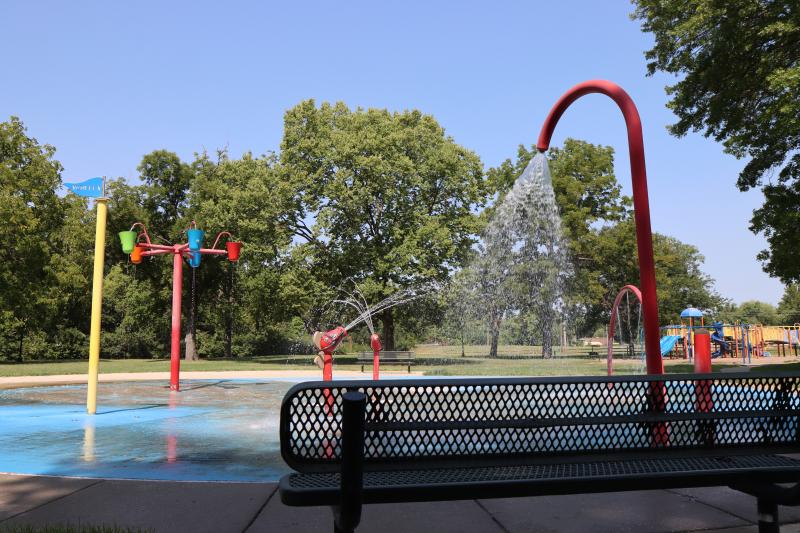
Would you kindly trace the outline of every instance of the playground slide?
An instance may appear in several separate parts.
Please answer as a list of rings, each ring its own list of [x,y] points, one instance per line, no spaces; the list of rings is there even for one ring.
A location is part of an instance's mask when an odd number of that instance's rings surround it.
[[[715,331],[711,334],[710,339],[711,341],[719,345],[719,349],[712,354],[712,357],[718,357],[727,353],[730,353],[730,347],[728,343],[720,333]]]
[[[663,356],[669,353],[674,347],[677,342],[683,338],[678,335],[669,335],[661,338],[660,343],[661,355]]]

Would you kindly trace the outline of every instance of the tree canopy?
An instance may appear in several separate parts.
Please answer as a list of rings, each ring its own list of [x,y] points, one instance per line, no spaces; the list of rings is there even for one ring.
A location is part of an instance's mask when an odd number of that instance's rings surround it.
[[[80,305],[81,299],[70,301],[64,299],[65,294],[53,289],[61,282],[68,287],[70,278],[83,275],[79,265],[74,269],[59,258],[59,239],[65,236],[64,225],[66,216],[80,219],[84,212],[73,205],[81,200],[64,201],[55,194],[61,183],[61,164],[54,159],[55,148],[28,136],[25,127],[18,118],[12,117],[8,122],[0,123],[0,222],[0,285],[0,335],[4,338],[0,352],[9,357],[13,352],[21,359],[24,335],[41,321],[49,321],[52,328],[56,325],[67,326],[62,320],[65,306]],[[73,252],[78,259],[86,250],[74,250],[68,245],[67,252]]]
[[[782,317],[776,307],[769,303],[756,300],[750,300],[737,304],[731,304],[724,306],[714,317],[718,320],[728,323],[740,323],[770,325],[782,325]]]
[[[690,131],[698,131],[722,143],[728,153],[749,159],[738,179],[739,189],[746,190],[760,185],[764,187],[765,201],[752,218],[751,229],[766,236],[769,247],[758,255],[766,272],[787,282],[800,280],[800,266],[793,244],[800,239],[800,226],[797,213],[800,208],[800,51],[800,5],[797,1],[717,0],[698,0],[689,4],[679,0],[634,0],[636,6],[633,16],[641,21],[643,30],[652,33],[656,43],[646,54],[649,75],[661,71],[678,76],[678,81],[666,88],[670,98],[668,106],[679,118],[669,131],[680,137]]]
[[[337,285],[347,278],[369,283],[367,290],[372,300],[379,300],[400,289],[436,280],[442,281],[469,256],[478,226],[478,218],[473,211],[484,202],[483,168],[477,155],[454,142],[434,118],[418,111],[392,112],[376,109],[350,109],[342,103],[317,105],[309,99],[287,111],[280,157],[284,175],[294,189],[298,202],[296,234],[307,242],[302,249],[319,278],[329,284]],[[393,309],[382,314],[385,344],[389,350],[394,346]]]
[[[778,305],[778,312],[782,324],[789,325],[800,323],[800,285],[796,284],[790,284],[785,287],[784,293]]]
[[[475,243],[484,225],[536,151],[520,147],[516,156],[484,174],[479,158],[450,138],[433,118],[416,111],[393,113],[305,101],[288,111],[281,153],[233,158],[225,151],[197,154],[188,162],[166,149],[143,155],[138,183],[112,178],[108,184],[109,205],[102,352],[105,357],[164,357],[168,352],[172,266],[164,257],[152,257],[135,266],[121,250],[115,235],[137,221],[145,223],[156,241],[179,242],[193,218],[211,239],[225,229],[244,243],[244,254],[235,267],[216,257],[205,257],[199,269],[185,269],[184,298],[185,327],[196,303],[196,343],[200,356],[239,356],[310,351],[305,319],[347,278],[357,281],[371,303],[406,287],[430,281],[451,282],[452,292],[383,314],[385,347],[393,336],[404,347],[423,339],[429,327],[444,323],[448,335],[466,343],[484,342],[479,323],[494,319],[496,332],[503,323],[505,342],[528,343],[542,339],[541,309],[523,297],[535,272],[510,264],[521,276],[511,276],[506,283],[495,283],[476,255]],[[61,166],[54,158],[55,149],[30,137],[19,119],[0,124],[0,217],[0,238],[13,244],[0,252],[0,359],[82,357],[87,353],[95,213],[85,198],[59,194]],[[560,212],[567,250],[574,263],[564,288],[572,339],[606,325],[613,296],[623,284],[639,282],[630,204],[613,175],[613,149],[570,139],[548,154],[556,203]],[[720,301],[701,269],[702,257],[695,248],[668,237],[656,235],[655,246],[662,319],[665,323],[687,304],[713,309]],[[787,316],[794,303],[780,307]],[[191,279],[198,283],[192,300]]]

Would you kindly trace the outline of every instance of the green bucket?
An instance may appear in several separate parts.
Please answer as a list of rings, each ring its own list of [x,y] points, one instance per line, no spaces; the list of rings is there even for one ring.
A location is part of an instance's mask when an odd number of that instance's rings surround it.
[[[133,252],[137,237],[137,233],[134,231],[122,231],[118,234],[121,242],[123,253],[129,254]]]

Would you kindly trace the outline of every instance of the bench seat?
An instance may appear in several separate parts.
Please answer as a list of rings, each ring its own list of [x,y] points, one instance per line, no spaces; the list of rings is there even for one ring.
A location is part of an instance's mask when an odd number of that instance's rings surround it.
[[[714,456],[645,458],[634,460],[584,462],[446,469],[374,471],[364,472],[363,497],[364,504],[498,498],[527,496],[589,493],[628,490],[635,486],[637,490],[731,485],[742,481],[743,471],[750,481],[779,482],[800,482],[800,460],[780,455],[718,455]],[[280,484],[281,499],[286,505],[297,506],[337,505],[340,500],[340,475],[336,473],[295,473],[284,477]]]

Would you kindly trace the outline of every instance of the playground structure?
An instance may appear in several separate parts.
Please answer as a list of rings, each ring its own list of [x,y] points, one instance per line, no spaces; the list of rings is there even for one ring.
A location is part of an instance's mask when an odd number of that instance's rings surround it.
[[[711,357],[728,357],[741,358],[743,364],[752,363],[752,358],[793,355],[800,356],[800,324],[786,325],[768,325],[741,323],[729,324],[715,322],[709,327],[713,330],[710,337],[716,348]],[[662,352],[664,356],[677,356],[691,359],[695,352],[694,331],[705,326],[682,324],[662,327]],[[666,344],[664,339],[670,339]]]
[[[692,359],[694,354],[694,342],[693,335],[695,327],[704,328],[704,313],[700,310],[692,306],[681,311],[680,315],[681,321],[680,326],[676,326],[677,330],[668,326],[666,335],[661,338],[660,347],[662,357],[674,351],[675,347],[678,343],[682,343],[683,351],[687,359]],[[722,341],[721,350],[727,349],[723,339],[718,339]],[[712,336],[712,341],[714,338],[716,332]],[[699,324],[696,322],[699,318]]]
[[[690,307],[680,312],[681,324],[662,326],[661,351],[662,356],[680,356],[690,360],[694,359],[696,348],[695,334],[698,329],[710,328],[710,342],[716,346],[716,350],[710,355],[714,358],[728,356],[742,359],[743,364],[751,363],[753,357],[768,357],[774,354],[768,350],[773,346],[777,355],[784,356],[794,352],[795,356],[800,355],[800,324],[774,326],[758,324],[714,322],[706,327],[704,314],[701,310]]]
[[[173,284],[171,327],[170,378],[170,391],[180,391],[180,353],[183,265],[184,258],[192,269],[199,267],[202,255],[226,256],[228,260],[233,263],[239,260],[242,246],[241,242],[234,241],[230,232],[224,231],[218,233],[212,248],[202,248],[205,232],[197,227],[196,221],[192,221],[190,226],[186,231],[188,242],[174,245],[153,244],[144,224],[139,222],[134,223],[130,230],[120,232],[119,236],[123,252],[129,254],[132,264],[140,264],[144,257],[173,254]],[[222,236],[226,237],[225,249],[217,249]],[[134,229],[138,227],[141,231],[137,233]]]

